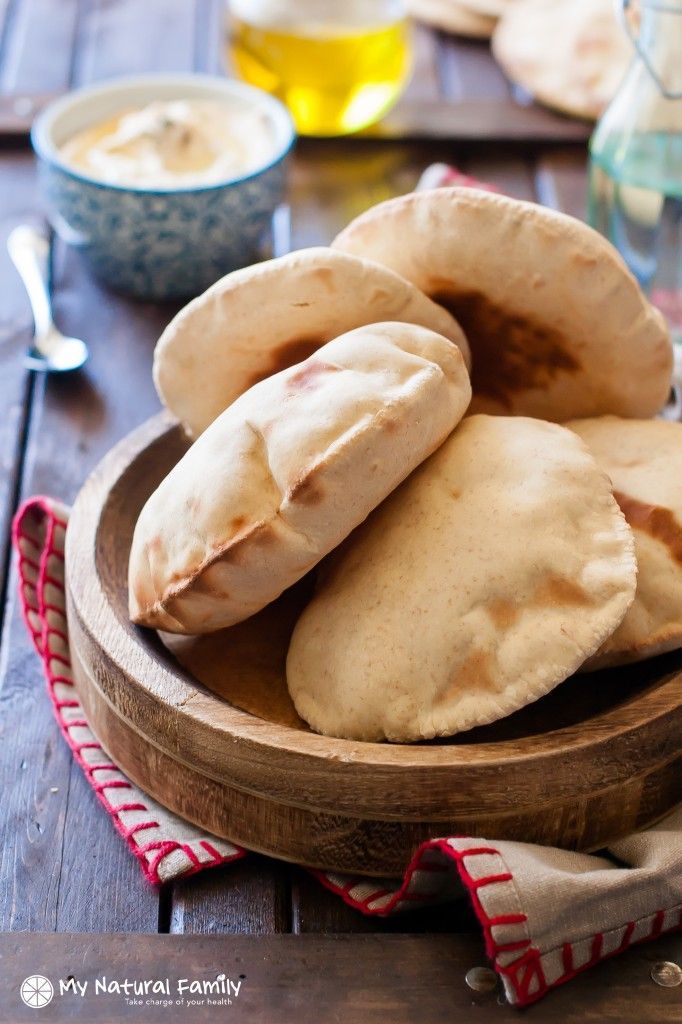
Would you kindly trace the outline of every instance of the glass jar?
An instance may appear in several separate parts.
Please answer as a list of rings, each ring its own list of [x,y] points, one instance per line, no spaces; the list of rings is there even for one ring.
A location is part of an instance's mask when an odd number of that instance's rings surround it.
[[[590,184],[588,221],[615,245],[651,299],[667,316],[674,341],[682,344],[682,0],[639,0],[640,24],[638,33],[628,17],[631,0],[621,0],[625,25],[633,39],[635,50],[633,61],[617,93],[597,125],[590,144]]]
[[[308,135],[340,135],[358,130],[378,120],[398,99],[408,79],[411,64],[409,33],[403,0],[234,0],[229,1],[229,44],[231,64],[242,79],[275,95],[288,106],[299,132]]]

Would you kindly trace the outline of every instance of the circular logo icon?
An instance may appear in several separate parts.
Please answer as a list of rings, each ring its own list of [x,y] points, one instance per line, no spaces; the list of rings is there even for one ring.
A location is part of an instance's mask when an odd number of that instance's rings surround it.
[[[20,990],[20,995],[24,1004],[32,1008],[41,1008],[46,1006],[51,1002],[54,992],[52,984],[48,979],[41,975],[34,975],[26,978],[22,983]]]

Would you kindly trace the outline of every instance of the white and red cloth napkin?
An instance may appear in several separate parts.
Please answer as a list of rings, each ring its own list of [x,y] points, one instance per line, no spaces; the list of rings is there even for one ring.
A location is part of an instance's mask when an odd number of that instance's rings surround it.
[[[381,916],[460,896],[464,885],[482,928],[488,954],[512,1005],[525,1006],[586,968],[635,944],[682,927],[682,812],[678,810],[656,826],[613,844],[599,857],[520,843],[459,836],[438,837],[421,845],[402,879],[375,880],[314,871],[320,882],[362,913]],[[118,769],[90,729],[73,683],[65,609],[64,546],[69,509],[45,496],[28,500],[15,516],[13,538],[18,557],[20,592],[24,618],[42,663],[59,728],[96,795],[151,882],[159,884],[246,856],[247,851],[190,825],[152,800]]]

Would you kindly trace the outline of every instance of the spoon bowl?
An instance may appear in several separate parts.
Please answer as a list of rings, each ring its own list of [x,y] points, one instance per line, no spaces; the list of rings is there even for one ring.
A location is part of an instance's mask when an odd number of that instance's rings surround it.
[[[30,300],[35,326],[34,340],[25,357],[25,364],[30,370],[61,373],[77,370],[86,362],[89,354],[86,344],[80,339],[64,336],[53,323],[49,287],[49,264],[50,242],[45,233],[30,225],[20,225],[11,232],[7,241],[8,252],[23,281]]]
[[[49,350],[49,354],[38,349],[33,345],[27,350],[24,361],[26,367],[32,371],[65,372],[76,370],[82,367],[88,358],[89,353],[86,345],[81,339],[65,336],[55,330],[53,343]]]

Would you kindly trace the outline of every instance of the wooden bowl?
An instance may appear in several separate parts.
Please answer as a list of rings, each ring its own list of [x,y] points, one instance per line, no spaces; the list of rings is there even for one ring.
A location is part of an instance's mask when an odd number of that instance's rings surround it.
[[[312,733],[297,716],[286,691],[284,665],[289,636],[310,584],[306,579],[250,621],[204,638],[164,638],[127,621],[127,562],[133,527],[142,504],[187,448],[176,423],[163,413],[149,421],[114,448],[85,484],[72,513],[66,547],[70,643],[77,686],[91,724],[104,747],[130,778],[158,801],[211,832],[258,851],[319,868],[372,875],[400,874],[421,840],[455,833],[585,849],[595,848],[659,818],[679,800],[682,656],[676,654],[615,671],[572,677],[546,697],[501,722],[442,741],[410,745],[373,744],[328,738]]]

